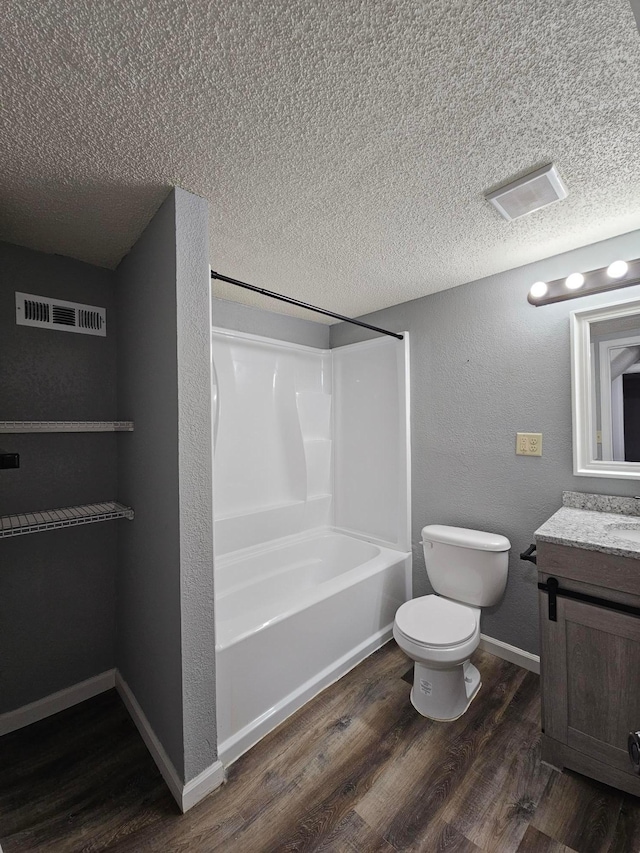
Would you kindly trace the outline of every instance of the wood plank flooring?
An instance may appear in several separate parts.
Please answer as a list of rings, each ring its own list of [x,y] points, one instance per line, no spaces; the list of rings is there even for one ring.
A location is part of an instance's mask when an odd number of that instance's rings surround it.
[[[539,762],[539,677],[481,651],[473,655],[484,685],[465,716],[451,724],[425,720],[411,707],[405,675],[410,664],[392,641],[303,708],[231,767],[226,784],[185,815],[181,815],[114,690],[0,740],[0,842],[4,853],[102,851],[117,853],[211,853],[285,853],[289,851],[324,851],[328,853],[393,853],[398,850],[434,853],[640,853],[640,800],[573,773],[560,773]]]

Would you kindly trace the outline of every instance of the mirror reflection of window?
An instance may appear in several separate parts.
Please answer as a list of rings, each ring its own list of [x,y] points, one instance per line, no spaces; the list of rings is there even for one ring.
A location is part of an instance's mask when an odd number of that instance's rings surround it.
[[[636,315],[591,324],[592,392],[595,400],[593,425],[595,433],[594,454],[597,460],[640,462],[640,327]]]

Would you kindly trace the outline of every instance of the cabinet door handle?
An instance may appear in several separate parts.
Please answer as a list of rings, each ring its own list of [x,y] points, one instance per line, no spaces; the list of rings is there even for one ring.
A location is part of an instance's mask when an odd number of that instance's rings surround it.
[[[628,736],[628,742],[627,744],[629,757],[635,773],[640,774],[640,731],[630,732]]]
[[[557,598],[559,587],[559,581],[555,578],[551,577],[547,579],[547,584],[538,583],[538,588],[548,594],[548,617],[550,621],[557,622]]]

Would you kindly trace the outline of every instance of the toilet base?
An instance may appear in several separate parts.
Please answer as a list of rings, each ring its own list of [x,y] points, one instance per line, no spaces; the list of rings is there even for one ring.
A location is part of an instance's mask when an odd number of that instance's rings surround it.
[[[436,669],[430,668],[419,662],[414,663],[414,681],[411,693],[411,703],[422,716],[438,721],[453,721],[464,714],[481,687],[480,673],[476,667],[468,660],[450,669]]]

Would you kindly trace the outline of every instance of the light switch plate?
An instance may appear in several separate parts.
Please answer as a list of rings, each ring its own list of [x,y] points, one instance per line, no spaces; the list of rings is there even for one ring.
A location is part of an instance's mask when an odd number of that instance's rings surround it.
[[[542,456],[542,433],[530,433],[518,432],[516,442],[516,455],[538,456]]]

